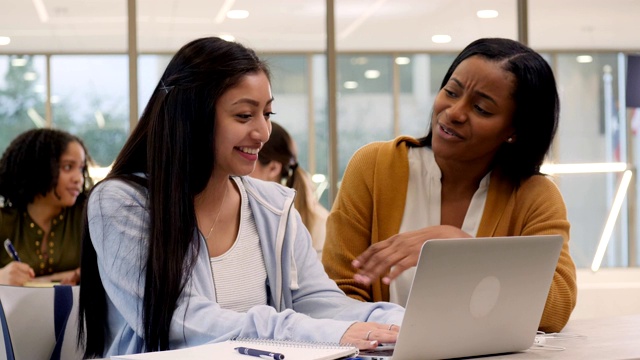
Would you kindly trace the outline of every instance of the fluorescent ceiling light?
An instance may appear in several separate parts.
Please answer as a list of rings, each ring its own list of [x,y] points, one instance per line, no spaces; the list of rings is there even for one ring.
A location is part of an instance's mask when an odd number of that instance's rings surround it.
[[[481,10],[477,12],[477,17],[485,19],[494,18],[498,17],[498,11],[494,10]]]
[[[545,174],[566,174],[589,173],[603,173],[622,172],[627,170],[627,164],[619,162],[611,162],[609,163],[588,163],[566,164],[554,164],[546,163],[542,165],[540,171]]]
[[[235,37],[231,35],[227,34],[223,34],[218,36],[220,37],[220,38],[228,42],[233,42],[235,41]]]
[[[235,0],[225,0],[222,6],[218,12],[214,20],[216,24],[219,24],[223,22],[226,18],[227,13],[231,8],[235,2]]]
[[[37,74],[34,72],[25,72],[23,76],[23,77],[25,81],[33,81],[37,79]]]
[[[231,10],[227,12],[226,17],[232,19],[244,19],[248,17],[249,16],[249,12],[246,10]]]
[[[356,89],[358,86],[358,82],[354,81],[345,81],[343,85],[345,89]]]
[[[323,182],[326,180],[326,176],[324,174],[316,173],[318,174],[313,174],[311,178],[314,183],[318,184]]]
[[[8,45],[11,41],[10,37],[4,36],[0,36],[0,46],[4,45]]]
[[[432,37],[432,42],[437,43],[447,43],[451,42],[452,39],[451,36],[447,35],[435,35],[433,36]]]
[[[576,57],[576,61],[579,63],[591,63],[593,60],[592,56],[588,55],[581,55]]]
[[[26,65],[27,63],[27,59],[25,58],[15,58],[11,60],[11,65],[15,67],[22,67]]]
[[[624,201],[632,176],[631,170],[625,170],[616,194],[607,220],[591,266],[591,270],[595,272],[599,270],[603,258],[609,242],[620,211]]]
[[[105,125],[105,119],[103,114],[100,110],[96,110],[94,114],[98,128],[103,129]]]
[[[398,57],[395,59],[395,63],[399,65],[406,65],[410,63],[411,59],[408,57]]]
[[[353,65],[364,65],[368,63],[368,58],[366,57],[360,56],[362,57],[355,57],[350,59],[350,63]]]
[[[365,78],[370,79],[375,79],[380,77],[380,71],[371,69],[373,70],[366,70],[364,74]]]
[[[45,121],[43,117],[39,115],[37,111],[34,108],[30,108],[27,110],[27,114],[37,128],[43,128],[45,124]]]
[[[43,0],[32,0],[34,6],[41,22],[45,23],[49,21],[49,16],[45,6],[43,2]]]
[[[370,5],[366,11],[365,11],[341,32],[337,36],[338,40],[342,40],[346,38],[357,29],[364,23],[365,23],[367,19],[376,13],[384,4],[388,0],[377,0],[374,4]]]
[[[326,180],[326,176],[323,174],[318,173],[312,175],[312,180],[314,183],[316,188],[315,189],[314,194],[316,198],[316,199],[320,199],[323,193],[327,188],[329,184]]]

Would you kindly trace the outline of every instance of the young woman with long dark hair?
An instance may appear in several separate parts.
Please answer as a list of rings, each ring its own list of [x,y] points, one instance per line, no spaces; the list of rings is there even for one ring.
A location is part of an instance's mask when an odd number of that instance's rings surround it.
[[[364,303],[348,298],[326,274],[311,244],[310,236],[294,206],[294,191],[282,185],[250,178],[260,150],[269,137],[273,102],[268,68],[253,51],[237,43],[212,37],[194,40],[182,47],[170,61],[138,124],[118,156],[109,175],[93,189],[89,198],[82,256],[83,277],[80,294],[79,342],[85,340],[85,357],[97,357],[181,348],[239,337],[351,343],[362,348],[376,347],[377,342],[394,342],[404,312],[401,307],[387,303]]]

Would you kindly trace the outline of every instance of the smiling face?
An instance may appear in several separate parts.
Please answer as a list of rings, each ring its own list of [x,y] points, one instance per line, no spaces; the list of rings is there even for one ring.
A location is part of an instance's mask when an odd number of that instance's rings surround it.
[[[48,192],[44,199],[49,204],[56,207],[68,207],[73,206],[82,190],[84,182],[84,169],[86,165],[86,155],[84,149],[80,143],[73,141],[67,145],[66,151],[61,156],[59,162],[59,173],[57,185],[54,189]]]
[[[440,90],[434,102],[432,124],[432,148],[438,161],[470,162],[489,166],[500,146],[510,138],[517,142],[512,121],[516,105],[512,97],[515,87],[515,79],[513,75],[501,68],[500,64],[477,56],[473,56],[460,63],[445,86]]]
[[[268,77],[262,72],[245,75],[238,84],[224,93],[218,100],[216,104],[215,141],[215,150],[216,164],[214,172],[222,176],[237,175],[248,175],[253,171],[258,157],[258,153],[264,143],[268,140],[271,129],[270,117],[272,113],[272,103],[273,99]]]

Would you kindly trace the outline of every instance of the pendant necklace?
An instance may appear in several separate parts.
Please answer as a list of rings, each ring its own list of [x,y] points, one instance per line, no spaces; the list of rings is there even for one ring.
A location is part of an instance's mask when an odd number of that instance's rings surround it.
[[[225,192],[221,203],[220,208],[217,214],[213,224],[210,229],[205,239],[205,240],[209,241],[208,240],[211,235],[212,231],[214,228],[217,222],[224,204],[228,190],[229,185],[225,183],[226,187],[225,188]]]

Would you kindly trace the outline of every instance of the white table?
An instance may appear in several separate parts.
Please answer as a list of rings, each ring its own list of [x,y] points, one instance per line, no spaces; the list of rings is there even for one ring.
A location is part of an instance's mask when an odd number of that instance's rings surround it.
[[[482,356],[475,359],[487,359],[491,360],[500,359],[510,360],[515,359],[524,359],[577,360],[607,360],[640,359],[640,314],[613,317],[571,320],[561,334],[577,337],[560,338],[556,339],[550,338],[545,340],[547,345],[558,346],[566,349],[561,351],[539,348],[535,350],[531,349],[522,352],[492,356]]]
[[[486,356],[482,359],[562,359],[581,360],[585,359],[602,360],[633,359],[640,359],[640,314],[613,317],[571,320],[560,334],[565,335],[580,335],[579,337],[551,338],[546,339],[546,345],[562,347],[566,350],[558,351],[549,349],[539,348],[516,353],[494,356]]]

